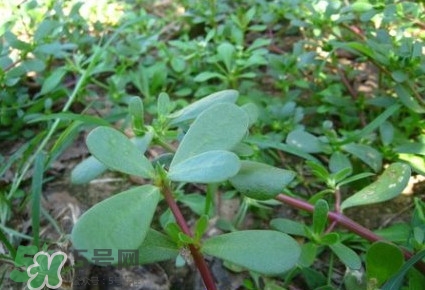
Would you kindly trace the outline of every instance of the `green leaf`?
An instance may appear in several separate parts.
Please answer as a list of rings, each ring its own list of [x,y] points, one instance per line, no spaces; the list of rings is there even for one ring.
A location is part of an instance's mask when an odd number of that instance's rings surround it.
[[[398,158],[403,161],[406,161],[412,168],[412,169],[420,174],[425,175],[425,161],[424,157],[411,154],[398,154]]]
[[[218,55],[225,65],[228,72],[229,72],[232,70],[232,66],[235,56],[234,57],[235,52],[235,48],[232,44],[225,42],[221,44],[220,44],[217,49]]]
[[[389,122],[383,122],[379,128],[379,130],[380,134],[382,143],[386,146],[390,145],[392,142],[394,138],[394,129],[393,125]]]
[[[74,184],[84,184],[89,182],[97,177],[103,173],[109,168],[93,156],[90,156],[77,165],[71,172],[71,182]]]
[[[211,72],[207,71],[205,72],[203,72],[197,75],[194,79],[195,82],[204,82],[209,80],[215,78],[223,79],[224,77],[223,75],[215,72]]]
[[[253,125],[258,119],[259,115],[258,108],[254,103],[245,103],[241,108],[246,112],[249,119],[249,126]]]
[[[371,204],[385,201],[393,198],[399,195],[407,185],[411,174],[411,170],[409,166],[403,163],[394,163],[389,166],[377,180],[343,201],[340,208],[343,210],[350,207],[361,205]]]
[[[420,155],[425,156],[425,145],[424,143],[416,142],[412,142],[410,143],[406,143],[395,147],[394,150],[395,152],[399,153],[412,154],[416,154]]]
[[[174,125],[195,118],[201,113],[205,110],[216,104],[223,103],[235,103],[238,97],[239,93],[235,90],[224,90],[212,94],[205,97],[189,105],[181,110],[174,113],[167,117],[172,118],[171,124]]]
[[[411,234],[412,228],[409,224],[405,223],[398,223],[382,229],[375,230],[374,233],[385,240],[388,241],[396,243],[400,243],[404,242],[409,239],[409,237]]]
[[[66,112],[62,112],[60,113],[55,113],[47,115],[36,116],[35,118],[31,118],[28,122],[28,123],[32,123],[41,121],[56,120],[54,119],[66,120],[79,121],[85,124],[91,124],[101,126],[108,126],[109,122],[101,118],[87,115],[77,114]]]
[[[205,152],[213,150],[230,150],[238,144],[246,134],[248,127],[248,118],[245,112],[236,105],[228,103],[222,103],[213,106],[201,113],[195,120],[184,137],[174,157],[170,166],[170,171],[172,171],[174,166],[183,161],[190,158]]]
[[[407,273],[418,261],[422,260],[425,256],[425,250],[423,250],[417,253],[404,264],[396,275],[391,278],[388,282],[384,284],[381,290],[397,290],[402,288],[403,280],[404,282],[404,277]]]
[[[169,114],[171,109],[171,103],[168,94],[161,92],[158,97],[157,104],[157,112],[159,116],[165,116]]]
[[[419,113],[425,113],[425,109],[414,99],[408,90],[401,84],[397,84],[394,89],[400,100],[405,106],[414,112]]]
[[[99,160],[111,169],[130,174],[147,178],[153,178],[155,173],[153,167],[149,161],[137,147],[122,133],[114,129],[107,127],[98,127],[89,134],[86,141],[90,152]]]
[[[357,141],[361,138],[363,138],[367,136],[382,125],[382,124],[400,108],[400,105],[396,104],[389,106],[382,114],[381,114],[366,126],[360,131],[357,133],[351,136],[342,142],[345,144],[355,141]]]
[[[58,70],[54,70],[51,75],[44,80],[40,93],[40,95],[43,95],[49,93],[55,89],[61,82],[66,73],[66,70],[62,69],[56,69]]]
[[[329,167],[332,173],[336,173],[347,168],[351,169],[350,172],[350,174],[352,170],[352,166],[351,163],[349,159],[344,153],[337,151],[331,155],[331,157],[329,163]]]
[[[314,262],[317,256],[318,248],[317,244],[311,242],[307,242],[301,245],[301,254],[299,260],[299,262],[300,266],[309,268]]]
[[[352,10],[353,11],[357,13],[363,13],[368,11],[374,8],[372,4],[371,4],[366,1],[357,1],[350,5],[350,6]]]
[[[241,231],[225,234],[207,239],[202,246],[201,251],[206,254],[219,258],[245,268],[252,271],[267,275],[276,275],[284,273],[294,267],[298,261],[301,252],[300,247],[294,239],[287,235],[276,231],[264,230],[250,230],[248,231]]]
[[[170,64],[171,64],[172,69],[178,73],[179,73],[183,72],[186,68],[186,63],[183,57],[178,56],[174,56],[171,60]]]
[[[195,225],[195,230],[194,232],[195,240],[198,241],[200,240],[208,228],[209,223],[209,219],[208,215],[202,215],[197,221]]]
[[[195,193],[197,194],[185,194],[181,196],[179,196],[178,201],[189,207],[193,212],[199,215],[203,215],[205,213],[206,205],[205,207],[206,200],[205,196]],[[214,209],[215,208],[211,207],[209,209],[208,215],[211,216],[213,215]]]
[[[353,269],[357,270],[361,268],[361,260],[360,258],[353,250],[346,246],[341,243],[335,243],[337,244],[328,245],[331,249],[336,255],[345,265],[351,269]]]
[[[371,246],[367,251],[366,256],[366,267],[367,277],[370,282],[373,278],[373,282],[376,287],[379,287],[400,269],[404,262],[403,254],[398,247],[387,242],[378,241]]]
[[[402,71],[398,70],[397,71],[393,71],[391,74],[392,77],[396,82],[401,83],[407,80],[408,79],[408,75]]]
[[[311,155],[291,145],[289,145],[282,143],[270,140],[271,139],[264,136],[258,137],[260,136],[256,136],[254,137],[247,137],[247,142],[253,145],[255,145],[261,148],[261,149],[268,148],[272,148],[276,149],[281,150],[290,154],[292,154],[313,162],[320,163],[318,159]]]
[[[324,181],[328,180],[328,179],[330,175],[326,168],[321,164],[318,162],[306,161],[307,166],[311,168],[312,169],[312,173],[317,177],[318,177]]]
[[[320,244],[323,245],[330,245],[338,243],[340,241],[340,237],[339,237],[338,233],[332,232],[331,233],[325,234],[324,235],[320,237]]]
[[[368,177],[376,175],[373,173],[367,172],[363,172],[365,173],[360,173],[353,176],[347,178],[342,181],[343,182],[338,183],[338,187],[340,187],[346,184],[362,179]]]
[[[288,219],[282,218],[277,218],[272,220],[271,219],[270,225],[272,228],[279,231],[287,234],[300,236],[305,237],[307,236],[304,229],[304,224]]]
[[[144,125],[144,108],[142,100],[140,97],[134,96],[129,100],[128,107],[130,116],[132,121],[133,131],[134,131],[136,135],[143,134],[144,130],[145,132]]]
[[[352,173],[352,169],[350,168],[345,168],[338,172],[334,173],[330,176],[331,179],[329,180],[333,181],[338,184],[340,182],[344,180]],[[334,186],[333,183],[332,185]]]
[[[342,149],[347,152],[353,155],[361,160],[370,167],[376,172],[377,172],[381,169],[382,165],[382,156],[380,152],[373,148],[367,145],[350,143],[342,146]]]
[[[89,260],[93,258],[94,254],[94,249],[108,249],[112,250],[113,263],[118,263],[118,250],[127,250],[138,249],[143,242],[149,229],[150,224],[160,197],[159,188],[149,185],[144,186],[137,187],[113,196],[95,205],[82,215],[73,228],[71,235],[72,242],[75,249],[88,250],[81,254]]]
[[[295,174],[291,171],[278,168],[265,164],[251,161],[241,161],[241,169],[235,176],[230,179],[231,184],[240,192],[251,198],[262,200],[265,200],[273,198],[277,195],[282,192],[285,187],[292,181],[295,176]]]
[[[327,222],[329,207],[326,201],[322,199],[321,199],[316,202],[316,203],[314,207],[313,216],[313,232],[317,235],[321,235],[325,229]]]
[[[295,147],[307,153],[317,153],[322,151],[322,145],[319,139],[315,136],[309,133],[302,130],[295,130],[291,132],[288,135],[286,139],[286,143]]]
[[[157,231],[150,229],[147,233],[146,237],[142,244],[138,249],[139,255],[139,264],[149,264],[158,262],[163,261],[175,259],[179,253],[179,249],[176,244],[167,236]]]
[[[234,153],[222,150],[212,150],[189,158],[171,167],[167,177],[172,181],[201,183],[205,183],[222,182],[235,175],[240,170],[240,162],[238,157]]]

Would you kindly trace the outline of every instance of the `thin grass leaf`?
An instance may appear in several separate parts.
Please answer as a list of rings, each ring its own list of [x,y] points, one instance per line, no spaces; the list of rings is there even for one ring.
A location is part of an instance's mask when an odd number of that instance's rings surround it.
[[[386,110],[375,119],[366,126],[360,131],[352,136],[351,136],[346,139],[341,141],[341,144],[347,144],[360,139],[368,135],[378,128],[392,115],[402,106],[395,104],[386,109]]]
[[[43,182],[45,153],[41,152],[36,156],[34,166],[34,170],[33,174],[31,187],[32,195],[32,209],[31,213],[32,219],[32,229],[34,241],[34,245],[39,248],[40,228],[40,201]]]
[[[394,276],[382,286],[381,290],[396,290],[401,289],[403,282],[405,276],[410,269],[419,261],[425,257],[425,250],[422,250],[416,254],[405,263],[401,268],[398,273]]]
[[[5,246],[14,260],[15,257],[16,255],[16,250],[11,243],[10,243],[2,229],[0,229],[0,240]]]
[[[57,119],[62,120],[75,121],[79,121],[85,124],[90,124],[100,126],[109,126],[109,122],[101,118],[97,117],[79,114],[77,114],[66,112],[62,112],[60,113],[55,113],[47,115],[38,116],[28,121],[28,123],[33,123],[37,122],[55,120]]]

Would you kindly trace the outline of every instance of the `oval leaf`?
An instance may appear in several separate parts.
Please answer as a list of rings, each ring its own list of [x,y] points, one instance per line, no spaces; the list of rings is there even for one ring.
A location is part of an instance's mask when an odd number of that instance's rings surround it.
[[[286,233],[291,235],[295,235],[305,237],[307,237],[305,229],[305,225],[299,222],[291,220],[291,219],[280,218],[276,218],[276,219],[271,220],[270,225],[272,228],[278,231]]]
[[[176,243],[175,243],[167,236],[157,231],[150,229],[148,232],[144,241],[138,250],[139,256],[139,264],[149,264],[167,260],[171,260],[176,258],[179,253],[179,249]]]
[[[174,125],[184,121],[196,118],[200,113],[212,106],[216,104],[223,103],[235,103],[238,97],[239,93],[235,90],[224,90],[209,95],[191,104],[179,111],[168,116],[173,119],[170,123]]]
[[[313,232],[318,235],[321,235],[325,229],[327,222],[329,207],[328,203],[324,200],[323,199],[319,199],[316,203],[314,208],[313,215]]]
[[[375,149],[367,145],[351,143],[343,146],[342,145],[342,149],[347,152],[353,155],[361,160],[370,167],[377,173],[380,169],[381,171],[382,163],[382,156],[380,152],[379,152]]]
[[[145,185],[115,195],[95,205],[82,215],[74,227],[71,234],[71,239],[75,249],[85,250],[81,254],[89,260],[93,258],[95,249],[105,249],[112,250],[113,263],[118,263],[118,250],[136,250],[143,242],[149,229],[150,224],[160,197],[159,188],[149,185]]]
[[[299,244],[292,238],[286,234],[275,231],[265,230],[251,230],[247,231],[242,231],[225,234],[207,239],[204,243],[201,250],[206,254],[219,258],[256,272],[267,275],[275,275],[283,273],[294,267],[298,260],[301,252]]]
[[[106,171],[107,167],[101,162],[92,155],[77,165],[71,172],[71,182],[74,184],[84,184],[89,182],[97,177]]]
[[[370,204],[381,202],[391,199],[399,195],[407,185],[411,174],[411,169],[407,164],[401,163],[394,163],[389,166],[378,179],[378,180],[374,182],[348,198],[341,204],[341,210],[354,206]]]
[[[277,195],[282,192],[285,186],[291,182],[295,176],[293,172],[261,163],[250,161],[241,161],[241,168],[238,174],[231,178],[230,181],[237,190],[249,197],[256,199],[265,200],[274,198]]]
[[[43,83],[40,93],[40,95],[43,95],[49,93],[55,89],[61,82],[66,73],[66,70],[62,69],[60,69],[53,71],[53,73],[48,77],[47,77]]]
[[[348,168],[349,168],[351,173],[352,169],[352,166],[350,161],[347,156],[343,153],[338,151],[335,151],[331,156],[329,163],[329,167],[332,173],[336,173]]]
[[[154,169],[150,162],[143,154],[125,135],[118,131],[109,127],[98,127],[89,134],[86,142],[90,152],[99,160],[111,169],[130,174],[144,177],[145,178],[152,178],[154,175]]]
[[[336,255],[348,268],[352,269],[357,270],[361,268],[361,260],[359,256],[350,248],[341,243],[335,243],[337,244],[328,245],[331,249]]]
[[[287,135],[286,144],[291,145],[301,150],[306,153],[317,153],[322,151],[322,144],[319,139],[315,136],[307,132],[300,130],[296,130],[291,132]]]
[[[387,242],[382,242],[380,241],[373,244],[368,250],[366,254],[366,272],[368,276],[368,280],[374,279],[376,287],[379,287],[392,276],[400,269],[404,262],[403,254],[398,247]],[[391,261],[390,263],[387,261]]]
[[[248,128],[248,118],[245,112],[236,105],[228,103],[222,103],[214,106],[201,113],[190,127],[187,133],[184,137],[176,153],[170,166],[170,172],[174,166],[183,161],[190,158],[205,152],[213,150],[229,150],[239,143],[246,133]]]
[[[187,182],[205,183],[222,182],[235,175],[240,170],[240,162],[238,157],[234,153],[221,150],[213,150],[194,156],[179,163],[171,168],[168,174],[169,179],[174,181]]]

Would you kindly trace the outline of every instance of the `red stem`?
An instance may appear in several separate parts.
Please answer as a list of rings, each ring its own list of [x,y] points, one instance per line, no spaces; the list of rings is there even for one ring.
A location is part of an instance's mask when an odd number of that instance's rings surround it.
[[[333,212],[328,212],[328,219],[339,224],[354,233],[372,242],[379,241],[384,241],[384,239],[374,233],[370,230],[366,228],[355,222],[341,213]],[[290,205],[296,208],[310,212],[314,212],[314,206],[305,201],[294,198],[283,194],[279,194],[275,199],[279,201]],[[423,261],[418,261],[415,266],[421,273],[425,274],[425,265]],[[414,255],[408,251],[404,249],[402,249],[405,259],[409,259]]]
[[[206,288],[206,289],[211,290],[216,290],[215,282],[211,273],[202,255],[197,246],[193,244],[189,244],[189,249],[195,264],[197,267],[200,273]],[[183,233],[188,236],[193,237],[192,233],[186,222],[186,221],[172,195],[170,188],[167,186],[163,186],[163,194],[166,201],[175,218],[177,223],[180,227]]]

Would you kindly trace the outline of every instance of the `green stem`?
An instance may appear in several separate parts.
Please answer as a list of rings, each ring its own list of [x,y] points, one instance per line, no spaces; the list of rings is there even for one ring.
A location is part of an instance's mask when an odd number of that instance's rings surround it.
[[[189,244],[189,249],[196,266],[200,273],[207,290],[216,290],[215,282],[211,273],[202,255],[197,246],[193,244]],[[177,223],[181,229],[183,233],[188,236],[193,237],[193,235],[175,200],[172,195],[172,191],[168,185],[162,185],[162,192],[167,203],[175,218]]]

